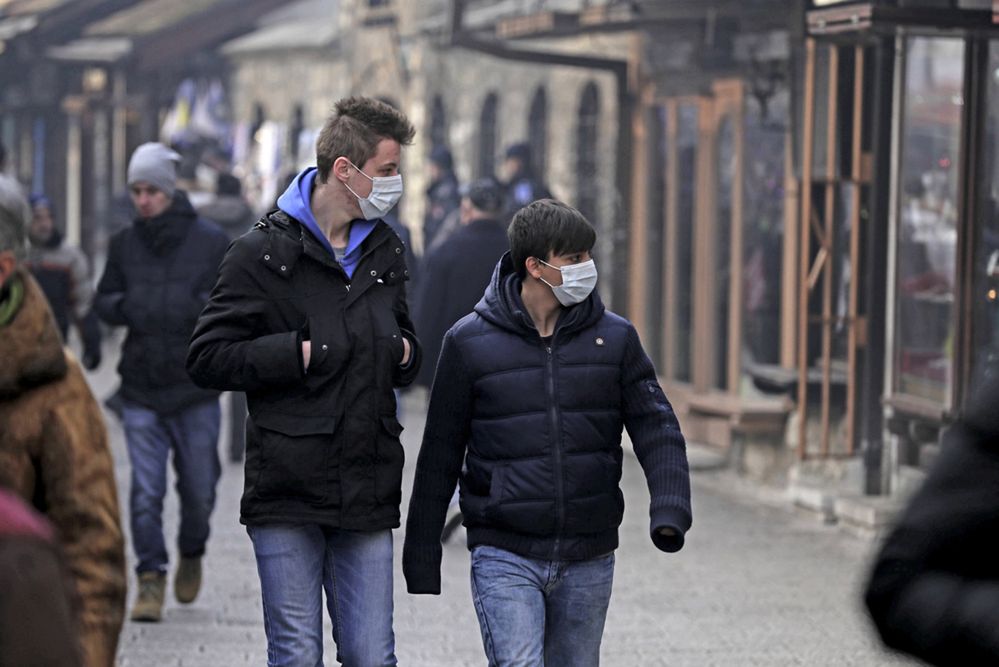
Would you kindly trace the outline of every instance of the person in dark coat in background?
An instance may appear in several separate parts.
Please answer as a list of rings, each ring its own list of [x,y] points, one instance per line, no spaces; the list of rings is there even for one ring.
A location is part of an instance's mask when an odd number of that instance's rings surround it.
[[[625,505],[619,483],[622,472],[622,429],[626,427],[649,485],[650,541],[663,552],[680,551],[691,523],[690,485],[685,443],[679,424],[632,324],[605,309],[596,291],[597,269],[589,254],[596,241],[595,230],[577,210],[553,200],[540,200],[519,211],[508,228],[510,251],[500,260],[481,302],[447,332],[438,362],[407,520],[402,567],[410,594],[441,594],[441,536],[449,499],[460,476],[460,503],[471,554],[471,585],[489,665],[521,664],[590,667],[598,664],[601,639],[612,588],[614,556]]]
[[[914,495],[878,553],[865,593],[866,606],[885,644],[934,665],[999,666],[999,476],[999,379],[993,379],[975,396],[964,416],[950,427],[941,446],[941,452],[923,485]]]
[[[323,660],[322,599],[325,590],[339,660],[348,665],[396,665],[393,617],[393,528],[399,526],[403,456],[393,388],[411,384],[420,366],[420,347],[409,316],[405,290],[408,273],[402,241],[382,219],[402,196],[401,147],[411,143],[415,130],[403,113],[368,97],[340,99],[318,136],[316,166],[303,170],[278,200],[279,208],[260,220],[253,231],[234,242],[227,253],[215,287],[191,340],[186,369],[200,385],[247,393],[250,418],[247,427],[245,477],[240,516],[252,541],[260,582],[270,665],[318,665]]]
[[[547,186],[535,172],[532,150],[529,144],[525,142],[511,144],[505,151],[505,157],[501,170],[501,174],[506,191],[506,213],[508,217],[512,217],[517,211],[536,200],[548,198],[552,196]]]
[[[0,607],[0,666],[82,667],[83,663],[73,605],[75,594],[73,584],[63,561],[52,525],[9,490],[0,487]]]
[[[431,152],[429,162],[429,171],[430,183],[426,191],[427,199],[423,228],[424,240],[424,248],[429,248],[442,228],[447,218],[458,209],[460,202],[459,184],[453,168],[453,159],[450,151],[442,146],[435,146]]]
[[[214,199],[198,208],[198,213],[201,217],[214,223],[220,227],[230,239],[236,239],[251,229],[257,217],[242,194],[242,186],[240,180],[232,173],[220,172],[217,177],[216,188],[216,195]]]
[[[82,361],[84,367],[90,371],[98,367],[101,360],[101,332],[96,312],[92,309],[94,293],[88,260],[79,247],[66,244],[53,219],[53,208],[48,198],[39,193],[29,198],[32,209],[32,219],[29,231],[30,248],[26,265],[40,285],[55,316],[63,341],[67,341],[70,324],[74,324],[79,333],[83,348]]]
[[[137,559],[139,594],[131,613],[132,620],[154,622],[161,618],[168,558],[162,527],[163,500],[167,491],[167,461],[172,452],[181,509],[178,541],[179,561],[174,581],[174,592],[178,602],[191,603],[201,589],[201,561],[206,547],[221,468],[217,450],[220,422],[219,392],[196,387],[183,368],[189,339],[202,307],[206,303],[229,239],[217,226],[198,217],[184,192],[176,189],[175,153],[158,142],[139,145],[129,161],[127,180],[137,215],[132,225],[113,236],[95,304],[99,316],[110,325],[129,328],[120,363],[122,418],[132,471],[130,499],[132,540]]]
[[[215,199],[198,209],[199,215],[216,224],[226,233],[230,240],[238,238],[251,229],[256,219],[252,209],[242,194],[242,188],[240,180],[232,174],[225,172],[219,172],[217,179]],[[233,462],[240,462],[243,456],[245,433],[245,420],[247,415],[246,398],[242,392],[229,392],[229,459]]]
[[[479,179],[464,189],[460,208],[461,225],[457,231],[424,258],[423,273],[416,301],[418,305],[415,320],[424,348],[425,362],[417,378],[416,383],[428,388],[432,385],[437,360],[445,333],[457,321],[472,311],[488,284],[496,264],[509,247],[505,227],[499,220],[504,204],[502,188],[492,179]]]

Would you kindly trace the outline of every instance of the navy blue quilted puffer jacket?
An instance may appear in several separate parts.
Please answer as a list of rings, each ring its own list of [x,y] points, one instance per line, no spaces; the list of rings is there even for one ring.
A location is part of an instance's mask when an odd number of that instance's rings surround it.
[[[403,563],[410,593],[440,593],[440,537],[448,500],[460,473],[460,495],[469,548],[484,544],[506,549],[527,557],[556,560],[583,560],[615,550],[625,503],[619,485],[622,464],[621,429],[627,427],[651,490],[651,534],[655,545],[666,552],[679,550],[691,521],[688,468],[684,439],[671,407],[657,381],[653,365],[643,351],[635,329],[628,321],[606,310],[596,293],[579,305],[563,309],[550,342],[541,339],[520,297],[521,284],[508,254],[499,263],[484,296],[473,313],[460,320],[446,335],[437,369],[408,517]],[[660,528],[672,528],[674,536],[660,535]]]

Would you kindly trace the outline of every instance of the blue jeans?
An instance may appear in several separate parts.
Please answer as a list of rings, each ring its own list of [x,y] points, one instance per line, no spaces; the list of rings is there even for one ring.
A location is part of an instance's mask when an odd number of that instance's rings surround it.
[[[600,645],[611,594],[615,558],[613,553],[584,561],[550,561],[527,558],[492,546],[476,546],[471,553],[471,588],[489,667],[511,667],[560,666],[587,667],[599,665]]]
[[[322,594],[324,590],[339,662],[350,667],[379,667],[396,665],[393,627],[393,538],[390,530],[364,532],[330,529],[313,524],[295,525],[274,524],[251,526],[246,528],[253,543],[261,587],[269,667],[290,666],[322,667],[323,663]]]
[[[194,557],[203,556],[210,529],[209,520],[215,504],[217,483],[222,471],[217,450],[220,425],[220,407],[217,400],[198,404],[175,414],[163,415],[133,403],[123,402],[122,418],[131,466],[130,513],[133,546],[138,560],[136,572],[166,571],[168,560],[162,525],[163,501],[167,491],[167,461],[172,450],[177,489],[180,501],[180,520],[178,547],[181,556]]]

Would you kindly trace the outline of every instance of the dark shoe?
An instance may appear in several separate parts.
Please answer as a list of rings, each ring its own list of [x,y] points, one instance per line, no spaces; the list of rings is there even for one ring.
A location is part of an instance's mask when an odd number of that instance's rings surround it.
[[[452,505],[447,509],[446,521],[441,536],[441,542],[445,544],[462,524],[463,517],[459,508],[457,505]]]
[[[144,572],[139,574],[139,593],[131,613],[131,620],[138,622],[160,622],[162,615],[162,609],[164,601],[166,576],[164,572]]]
[[[193,602],[199,593],[202,577],[201,557],[181,557],[174,581],[174,590],[176,599],[180,602],[186,604]]]

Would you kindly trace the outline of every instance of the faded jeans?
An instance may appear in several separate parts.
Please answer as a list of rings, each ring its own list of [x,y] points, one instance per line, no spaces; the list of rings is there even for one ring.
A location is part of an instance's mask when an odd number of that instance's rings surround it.
[[[550,561],[527,558],[492,546],[476,546],[471,553],[471,588],[489,667],[563,667],[594,667],[599,665],[600,645],[611,594],[615,558],[613,553],[583,561]]]
[[[291,525],[272,524],[248,526],[247,530],[253,543],[261,586],[269,667],[298,666],[321,667],[323,662],[322,599],[325,588],[327,609],[332,623],[332,634],[337,647],[337,660],[350,667],[383,667],[396,665],[393,627],[393,538],[390,530],[367,532],[331,529],[312,524]]]
[[[176,475],[176,487],[180,502],[180,520],[178,546],[181,556],[198,557],[204,554],[210,528],[209,521],[216,501],[216,486],[221,473],[218,444],[221,414],[218,400],[196,404],[175,414],[163,415],[134,403],[123,402],[121,415],[131,465],[130,518],[133,546],[138,560],[136,572],[166,571],[168,559],[162,524],[163,503],[167,490],[167,464],[171,451]]]

